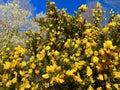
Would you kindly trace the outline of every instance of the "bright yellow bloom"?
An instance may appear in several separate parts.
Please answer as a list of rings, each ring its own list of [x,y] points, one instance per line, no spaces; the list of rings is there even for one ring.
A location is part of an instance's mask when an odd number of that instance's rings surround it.
[[[91,33],[92,29],[85,29],[87,30],[83,33],[89,35]]]
[[[46,72],[49,73],[53,73],[55,69],[52,65],[50,66],[46,66]]]
[[[99,52],[101,55],[104,55],[104,50],[102,49],[100,49]]]
[[[59,55],[59,51],[56,50],[54,53],[55,56],[58,56]]]
[[[29,66],[33,69],[35,69],[36,65],[37,64],[33,63]]]
[[[38,75],[40,71],[36,69],[35,72],[37,75]]]
[[[87,9],[86,4],[82,5],[77,9],[83,12],[85,12]]]
[[[9,46],[7,49],[6,47],[6,51],[9,51],[10,50]]]
[[[109,29],[109,27],[104,27],[102,30],[103,33],[107,32]]]
[[[94,56],[92,58],[92,62],[94,63],[98,63],[99,59],[98,57]]]
[[[114,21],[115,22],[110,22],[108,25],[109,28],[112,28],[116,26],[116,22]]]
[[[49,78],[49,74],[44,74],[41,76],[45,79],[48,79]]]
[[[9,80],[6,84],[6,87],[10,87],[12,85],[12,81]]]
[[[50,50],[51,47],[50,46],[46,46],[45,49],[46,50]]]
[[[110,40],[106,40],[108,41],[105,41],[103,45],[105,47],[103,48],[108,48],[112,49],[116,48],[112,45],[112,41]]]
[[[21,62],[21,67],[25,67],[26,66],[26,62],[24,61]]]
[[[94,89],[90,84],[87,90],[94,90]]]
[[[44,83],[44,87],[47,88],[49,87],[49,83]]]
[[[22,77],[23,76],[25,75],[25,72],[20,70],[19,73]]]
[[[114,78],[119,79],[120,79],[120,72],[116,72],[118,71],[114,72],[113,71]]]
[[[91,76],[93,72],[91,68],[88,66],[87,67],[87,74],[86,72],[87,76]]]
[[[55,6],[55,2],[50,2],[50,4],[49,2],[50,6]]]
[[[114,84],[114,87],[118,90],[120,90],[120,84]]]
[[[96,7],[98,8],[102,8],[101,4],[98,2],[97,1]]]
[[[106,83],[106,89],[109,90],[113,90],[111,88],[111,84],[110,83]]]
[[[60,72],[61,71],[61,67],[59,66],[58,65],[55,69],[56,72]]]
[[[32,74],[33,70],[31,69],[29,69],[28,72],[30,74]]]
[[[6,61],[4,65],[4,69],[9,69],[11,65],[11,62]]]
[[[97,90],[103,90],[102,87],[98,87]]]
[[[17,78],[13,78],[12,81],[12,83],[17,83]]]
[[[98,75],[97,79],[101,80],[105,80],[104,79],[102,74],[98,74]]]
[[[71,76],[75,75],[73,73],[77,71],[73,69],[72,70],[68,70],[66,71],[66,75]]]

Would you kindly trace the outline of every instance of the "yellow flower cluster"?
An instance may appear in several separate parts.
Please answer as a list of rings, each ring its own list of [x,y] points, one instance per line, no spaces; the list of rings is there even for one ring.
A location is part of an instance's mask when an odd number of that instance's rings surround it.
[[[85,12],[87,8],[86,5],[82,5],[79,9],[81,13],[77,13],[77,16],[72,16],[66,13],[65,8],[60,11],[57,9],[54,2],[49,2],[48,5],[49,9],[47,12],[47,18],[43,17],[39,19],[34,19],[34,21],[38,23],[40,27],[40,31],[28,31],[23,34],[25,34],[26,46],[23,48],[20,46],[15,47],[13,51],[9,47],[4,50],[0,50],[0,89],[12,90],[59,90],[57,89],[64,90],[69,90],[73,89],[78,90],[104,90],[102,89],[111,90],[120,90],[120,47],[119,42],[120,44],[119,31],[120,23],[118,15],[111,20],[107,25],[103,26],[100,20],[103,13],[101,4],[97,2],[96,8],[93,12],[93,23],[88,23],[87,21],[83,20],[82,13]]]

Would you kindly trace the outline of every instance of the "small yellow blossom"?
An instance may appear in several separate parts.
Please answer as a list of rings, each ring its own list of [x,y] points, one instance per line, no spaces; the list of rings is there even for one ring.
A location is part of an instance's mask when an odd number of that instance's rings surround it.
[[[98,87],[96,90],[103,90],[102,87]]]
[[[102,30],[103,33],[107,32],[109,29],[109,27],[104,27]]]
[[[44,83],[44,87],[47,88],[49,87],[49,83]]]
[[[106,89],[108,90],[112,90],[111,85],[110,83],[106,83]]]
[[[103,45],[105,49],[106,48],[112,49],[116,48],[112,45],[112,41],[110,40],[106,40],[108,41],[105,41]]]
[[[46,46],[45,49],[46,50],[50,50],[51,47],[50,46]]]
[[[16,83],[17,82],[17,78],[13,78],[12,81],[12,83]]]
[[[114,87],[118,90],[120,90],[120,84],[114,84]]]
[[[101,80],[105,80],[104,79],[102,74],[98,74],[98,75],[97,79]]]
[[[81,6],[77,9],[80,10],[81,12],[85,12],[87,9],[86,4],[85,4]]]
[[[94,88],[90,85],[87,90],[94,90]]]
[[[104,50],[102,49],[100,49],[99,52],[101,55],[104,55]]]
[[[4,65],[4,69],[9,69],[11,65],[11,62],[6,61]]]
[[[9,51],[10,50],[9,46],[7,49],[6,47],[6,51]]]
[[[98,63],[99,59],[98,57],[94,56],[92,58],[92,62],[94,63]]]
[[[98,8],[102,8],[101,4],[98,2],[97,1],[96,7]]]
[[[120,79],[120,72],[116,72],[118,71],[114,72],[113,71],[114,78],[119,79]]]
[[[114,21],[115,22],[110,22],[108,25],[109,28],[112,28],[116,26],[116,22]]]
[[[59,51],[56,50],[54,53],[55,56],[58,56],[59,55]]]
[[[37,64],[33,63],[29,66],[33,69],[35,69],[36,65]]]
[[[9,87],[12,85],[12,81],[8,80],[10,81],[7,81],[6,86]]]
[[[21,62],[21,67],[25,67],[26,66],[26,62],[24,61]]]
[[[36,69],[35,72],[37,75],[38,75],[40,71]]]
[[[72,70],[68,70],[66,71],[66,75],[71,76],[73,76],[73,73],[77,71],[73,69]]]
[[[25,75],[25,72],[20,70],[19,73],[22,77],[23,76]]]
[[[49,74],[44,74],[41,76],[45,79],[48,79],[50,77]]]
[[[86,72],[87,76],[91,76],[93,72],[91,68],[88,66],[87,67],[87,74]]]

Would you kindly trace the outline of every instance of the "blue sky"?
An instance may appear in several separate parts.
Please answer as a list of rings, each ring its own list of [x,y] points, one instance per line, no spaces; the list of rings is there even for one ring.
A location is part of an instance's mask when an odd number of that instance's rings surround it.
[[[84,0],[50,0],[53,1],[57,4],[56,5],[59,9],[63,8],[67,8],[68,13],[71,14],[75,11],[73,10],[77,10],[77,9],[81,4],[85,4],[87,2]],[[47,0],[31,0],[31,4],[36,8],[36,13],[38,13],[42,11],[45,12],[46,8],[46,2],[45,1]]]
[[[120,9],[120,0],[51,0],[49,1],[53,1],[57,4],[56,5],[59,9],[63,8],[67,8],[67,12],[70,14],[73,14],[74,10],[77,10],[79,6],[83,4],[87,4],[89,7],[89,5],[91,2],[95,2],[99,1],[102,5],[107,11],[111,9],[111,7],[114,11],[119,12],[120,12],[119,7]],[[38,13],[43,12],[41,11],[45,12],[46,10],[46,0],[31,0],[31,4],[36,8],[35,13],[35,14]]]

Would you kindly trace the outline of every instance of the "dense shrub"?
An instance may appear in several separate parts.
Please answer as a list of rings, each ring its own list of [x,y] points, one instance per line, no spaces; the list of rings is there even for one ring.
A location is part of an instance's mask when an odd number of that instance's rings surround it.
[[[26,41],[26,45],[24,49],[20,46],[15,47],[13,51],[9,47],[5,50],[0,52],[0,83],[1,89],[10,90],[16,89],[17,90],[119,90],[120,88],[120,45],[119,47],[120,39],[119,34],[120,18],[120,14],[114,14],[111,10],[109,21],[106,25],[102,25],[104,11],[102,10],[102,6],[97,2],[96,7],[93,11],[93,22],[89,23],[84,19],[82,15],[87,9],[86,4],[79,7],[77,12],[73,16],[68,14],[65,9],[59,11],[56,6],[54,2],[48,2],[47,6],[48,8],[46,13],[48,17],[34,18],[33,17],[33,21],[38,22],[40,27],[40,31],[32,32],[34,31],[27,31],[24,33]]]

